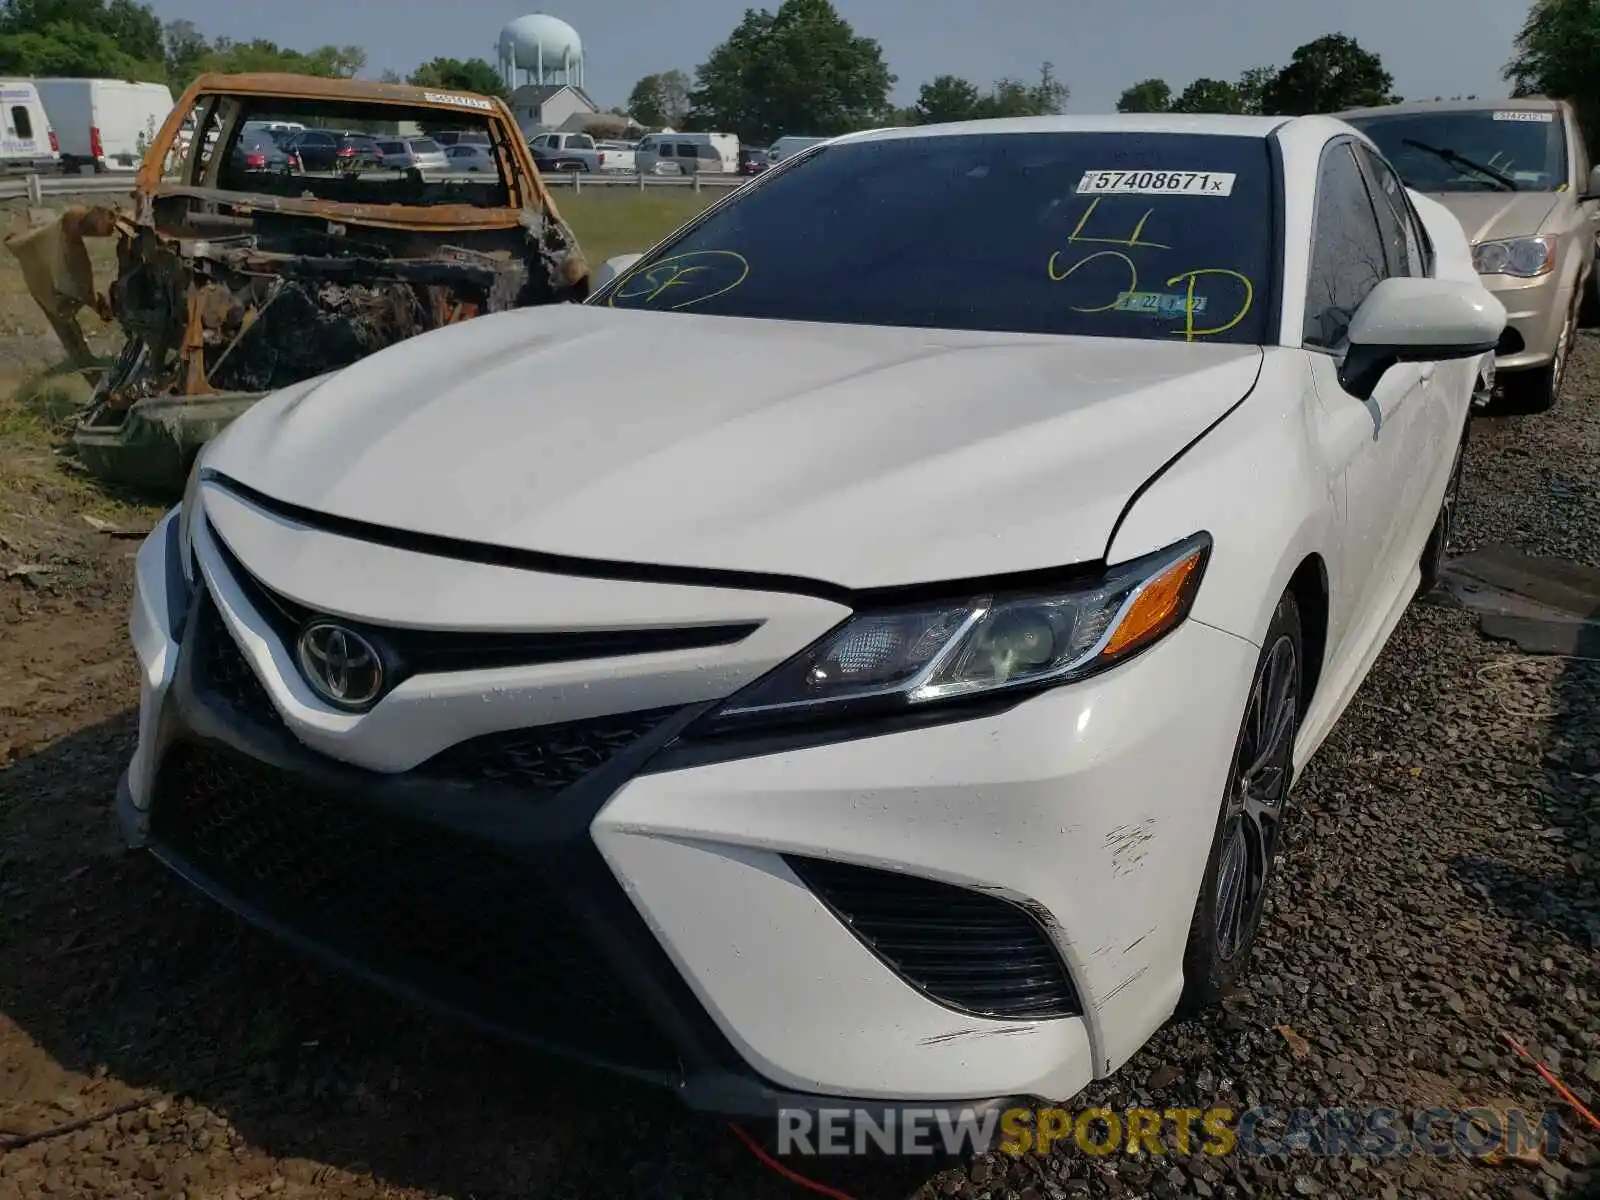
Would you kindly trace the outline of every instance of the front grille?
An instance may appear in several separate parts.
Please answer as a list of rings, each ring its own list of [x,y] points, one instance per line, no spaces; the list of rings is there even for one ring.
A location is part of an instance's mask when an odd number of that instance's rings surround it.
[[[151,810],[151,841],[255,911],[350,963],[496,1026],[618,1064],[653,1070],[671,1070],[677,1058],[575,923],[560,893],[534,867],[497,845],[384,809],[349,792],[324,789],[224,748],[179,742],[163,762]]]
[[[663,709],[488,734],[451,746],[417,768],[417,773],[432,778],[504,784],[532,793],[553,794],[578,781],[657,727],[678,710]]]
[[[486,734],[449,747],[412,770],[414,775],[456,783],[494,783],[516,788],[530,796],[552,795],[577,782],[677,713],[677,708],[665,708]],[[210,594],[201,590],[193,648],[198,684],[206,696],[227,706],[236,722],[267,728],[284,728],[284,722],[265,688],[226,625]]]
[[[189,649],[194,658],[197,685],[210,697],[223,703],[238,721],[258,726],[281,727],[283,722],[265,687],[246,658],[229,630],[208,591],[202,587],[195,601],[198,607],[194,637]]]
[[[900,977],[938,1003],[970,1015],[1006,1019],[1041,1019],[1077,1015],[1082,1011],[1068,973],[1044,929],[1027,911],[1005,900],[949,884],[839,862],[787,856],[790,867],[854,934]]]

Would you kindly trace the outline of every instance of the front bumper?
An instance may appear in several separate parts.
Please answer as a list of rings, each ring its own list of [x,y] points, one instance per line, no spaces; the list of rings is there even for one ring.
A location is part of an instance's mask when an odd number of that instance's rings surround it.
[[[142,673],[139,746],[118,795],[126,836],[227,907],[336,966],[504,1035],[673,1088],[695,1109],[764,1117],[782,1108],[996,1107],[1021,1097],[1067,1098],[1122,1063],[1171,1013],[1181,987],[1181,954],[1257,648],[1193,621],[1127,667],[986,717],[816,744],[709,746],[679,737],[706,704],[655,715],[618,753],[551,794],[531,798],[510,778],[524,766],[430,768],[380,773],[310,749],[236,646],[226,618],[205,591],[185,605],[171,516],[140,549],[132,629]],[[953,1008],[850,931],[839,899],[801,881],[812,859],[960,886],[972,901],[1027,914],[1069,976],[1077,1012],[1043,1019],[999,1019]]]
[[[1574,289],[1558,270],[1538,278],[1523,279],[1505,275],[1480,275],[1481,282],[1505,307],[1508,320],[1496,357],[1496,371],[1510,372],[1534,369],[1548,365],[1552,361],[1561,332],[1574,304]]]

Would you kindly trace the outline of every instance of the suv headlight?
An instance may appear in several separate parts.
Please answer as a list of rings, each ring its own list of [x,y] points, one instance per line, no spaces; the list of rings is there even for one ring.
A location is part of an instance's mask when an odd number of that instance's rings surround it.
[[[912,711],[946,701],[1053,686],[1078,680],[1116,665],[1150,647],[1181,624],[1190,611],[1210,553],[1211,539],[1201,532],[1166,550],[1111,569],[1081,586],[1020,594],[982,594],[962,601],[860,612],[729,700],[711,716],[704,731],[716,733],[752,723],[841,717],[861,711]]]
[[[1472,248],[1474,268],[1480,274],[1500,274],[1523,278],[1533,278],[1549,273],[1555,266],[1556,240],[1552,235],[1476,243]]]

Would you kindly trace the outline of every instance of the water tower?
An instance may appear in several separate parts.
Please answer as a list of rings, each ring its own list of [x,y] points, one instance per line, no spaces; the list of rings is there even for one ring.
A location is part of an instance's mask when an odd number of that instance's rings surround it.
[[[573,27],[559,18],[540,12],[513,19],[501,30],[497,42],[498,64],[503,81],[510,90],[526,84],[542,85],[569,84],[581,87],[584,81],[583,52],[579,35]]]

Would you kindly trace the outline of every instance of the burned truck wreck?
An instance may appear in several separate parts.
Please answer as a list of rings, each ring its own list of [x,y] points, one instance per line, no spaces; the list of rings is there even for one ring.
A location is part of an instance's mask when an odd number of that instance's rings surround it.
[[[291,76],[202,76],[180,101],[142,163],[130,211],[88,210],[62,226],[117,237],[117,272],[103,301],[81,282],[40,300],[57,324],[64,301],[109,311],[127,337],[121,352],[101,376],[72,440],[86,467],[111,481],[169,493],[180,489],[198,448],[253,402],[271,391],[345,366],[398,341],[483,314],[585,297],[589,272],[574,237],[555,209],[508,109],[498,100],[410,87]],[[429,135],[449,129],[465,131],[490,153],[471,155],[472,170],[417,169],[418,159],[451,162]],[[51,253],[71,252],[72,235],[57,232]]]

